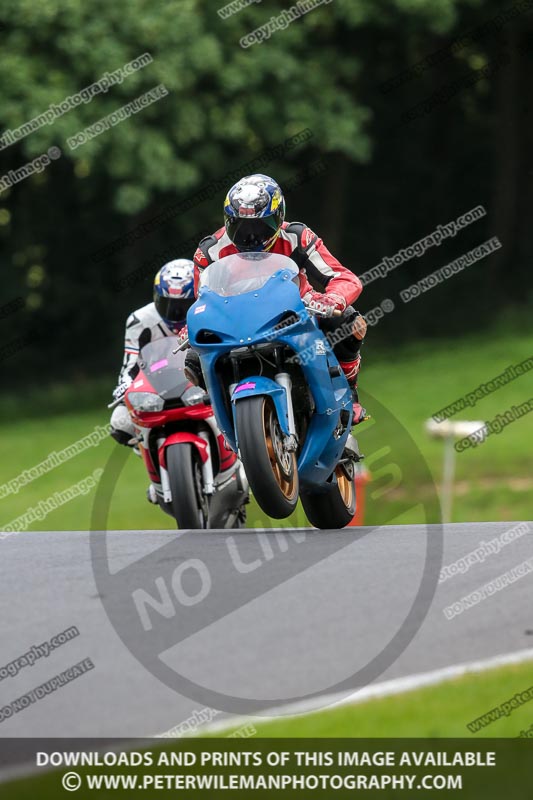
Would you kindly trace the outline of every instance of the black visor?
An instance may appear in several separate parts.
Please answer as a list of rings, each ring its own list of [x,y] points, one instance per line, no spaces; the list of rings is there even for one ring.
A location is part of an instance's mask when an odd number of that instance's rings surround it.
[[[174,323],[180,323],[184,322],[188,311],[195,301],[194,297],[186,299],[181,298],[163,297],[156,293],[154,299],[155,307],[161,317],[166,321]]]
[[[227,219],[226,226],[227,234],[230,239],[240,251],[250,251],[263,249],[268,242],[275,234],[280,226],[280,221],[277,214],[262,218],[254,218],[250,219],[242,218],[231,218]]]

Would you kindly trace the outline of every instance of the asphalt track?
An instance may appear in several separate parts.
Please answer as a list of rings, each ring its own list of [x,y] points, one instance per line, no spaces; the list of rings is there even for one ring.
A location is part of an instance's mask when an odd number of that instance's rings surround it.
[[[275,708],[312,693],[329,694],[332,686],[362,668],[387,648],[411,607],[423,574],[428,538],[439,536],[437,526],[397,526],[375,529],[357,528],[328,532],[309,531],[296,537],[251,531],[198,532],[177,537],[175,531],[121,531],[108,533],[112,573],[127,570],[134,584],[153,590],[155,578],[194,557],[209,565],[217,614],[201,617],[202,624],[173,641],[168,632],[180,628],[180,613],[152,630],[148,648],[189,679],[223,694],[260,699]],[[0,682],[0,708],[81,660],[90,657],[96,668],[0,723],[0,737],[146,737],[162,733],[199,714],[208,703],[180,695],[149,672],[131,653],[112,626],[102,603],[112,603],[117,620],[127,611],[124,596],[102,598],[95,583],[89,538],[105,534],[81,532],[31,532],[12,535],[0,543],[0,667],[75,624],[81,635]],[[533,572],[448,621],[442,609],[533,556],[533,523],[527,533],[460,574],[438,585],[427,614],[414,615],[411,641],[402,653],[389,646],[384,670],[371,678],[375,682],[525,649],[533,645]],[[516,523],[451,524],[444,528],[444,566],[512,528]],[[194,582],[182,586],[191,597],[199,588]],[[233,563],[228,556],[228,536],[232,535]],[[227,714],[210,714],[219,721]],[[251,597],[250,585],[258,588]]]

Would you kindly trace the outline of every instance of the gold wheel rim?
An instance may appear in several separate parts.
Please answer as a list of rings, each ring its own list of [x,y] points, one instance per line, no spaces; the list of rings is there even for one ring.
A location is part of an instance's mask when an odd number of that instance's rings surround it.
[[[296,458],[294,453],[287,453],[290,464],[290,477],[286,477],[279,460],[273,440],[272,433],[272,423],[278,424],[275,419],[272,407],[268,401],[264,401],[263,406],[263,431],[267,447],[267,451],[271,467],[275,480],[284,496],[287,500],[292,501],[297,493],[297,471]]]
[[[349,479],[345,472],[340,465],[337,465],[336,472],[337,482],[342,500],[346,508],[349,509],[353,503],[354,495],[354,489],[353,480]]]

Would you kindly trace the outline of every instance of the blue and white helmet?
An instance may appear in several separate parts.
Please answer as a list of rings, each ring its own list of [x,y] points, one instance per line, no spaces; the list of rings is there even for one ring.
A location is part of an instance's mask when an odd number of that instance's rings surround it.
[[[185,324],[188,310],[195,301],[194,292],[194,266],[193,261],[186,259],[176,259],[165,264],[159,271],[155,277],[153,294],[155,307],[167,327],[175,333],[179,333]]]

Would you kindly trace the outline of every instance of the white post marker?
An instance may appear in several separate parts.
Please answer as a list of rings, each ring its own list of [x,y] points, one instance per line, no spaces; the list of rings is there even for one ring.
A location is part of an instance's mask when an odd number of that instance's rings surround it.
[[[458,440],[470,435],[482,429],[487,433],[485,421],[455,421],[445,420],[437,423],[434,419],[427,419],[425,425],[426,431],[434,438],[440,438],[444,440],[444,449],[443,472],[441,495],[441,502],[442,522],[446,523],[451,522],[453,495],[453,487],[455,471],[455,456],[454,439]]]

